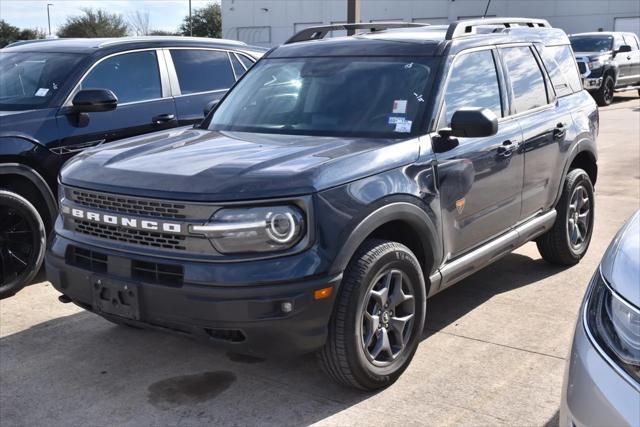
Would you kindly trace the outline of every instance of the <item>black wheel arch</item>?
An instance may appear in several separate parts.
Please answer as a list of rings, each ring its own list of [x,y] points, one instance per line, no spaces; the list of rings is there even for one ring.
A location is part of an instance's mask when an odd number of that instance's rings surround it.
[[[18,176],[26,180],[32,184],[38,192],[44,203],[45,212],[41,212],[41,215],[46,215],[47,221],[53,224],[57,215],[57,202],[52,190],[49,186],[44,178],[36,170],[29,166],[18,163],[0,163],[0,177],[10,175]],[[0,188],[2,188],[3,184],[0,184]]]
[[[408,201],[394,201],[385,204],[369,213],[350,233],[334,261],[331,268],[331,272],[343,272],[359,247],[369,238],[375,237],[380,238],[379,232],[387,225],[394,224],[401,224],[407,229],[412,231],[416,244],[408,245],[414,251],[419,250],[423,253],[415,253],[416,257],[421,261],[424,276],[429,287],[428,278],[437,268],[440,264],[443,252],[441,240],[438,233],[439,229],[432,218],[423,207]],[[406,245],[404,239],[395,239],[387,234],[386,239],[398,241]],[[426,289],[428,295],[429,289]]]
[[[559,186],[554,204],[554,207],[558,202],[562,194],[564,183],[568,174],[572,169],[579,168],[583,169],[589,176],[594,187],[596,183],[598,171],[597,162],[597,153],[595,141],[590,139],[585,138],[576,143],[571,149],[564,167],[562,178]]]

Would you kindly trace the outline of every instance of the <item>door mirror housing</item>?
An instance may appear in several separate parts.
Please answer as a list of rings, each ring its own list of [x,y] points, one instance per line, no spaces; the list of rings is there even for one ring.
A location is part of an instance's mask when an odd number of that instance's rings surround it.
[[[204,117],[206,118],[211,111],[215,109],[220,102],[220,99],[219,99],[208,102],[203,109]]]
[[[616,54],[620,53],[624,53],[631,52],[632,50],[631,46],[629,45],[621,45],[615,52]]]
[[[72,112],[77,113],[102,112],[111,111],[117,109],[118,100],[115,94],[111,90],[105,89],[85,89],[78,92],[74,97],[72,101]]]
[[[472,138],[487,137],[495,135],[498,130],[498,118],[491,110],[484,108],[461,108],[454,113],[451,122],[451,135],[457,137]]]

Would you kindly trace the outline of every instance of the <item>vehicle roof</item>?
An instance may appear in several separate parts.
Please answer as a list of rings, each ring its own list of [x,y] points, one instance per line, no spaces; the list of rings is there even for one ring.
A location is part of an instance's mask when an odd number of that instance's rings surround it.
[[[479,27],[476,33],[446,41],[447,25],[435,25],[431,26],[391,29],[356,35],[298,42],[282,45],[268,53],[268,58],[331,56],[435,56],[442,55],[447,47],[451,46],[449,53],[453,54],[464,49],[492,45],[521,42],[534,42],[549,45],[560,45],[569,44],[569,40],[564,31],[554,28],[529,28],[525,27],[499,28],[493,26]]]
[[[250,46],[238,41],[222,39],[188,37],[147,36],[143,37],[101,38],[92,38],[46,39],[25,41],[13,43],[2,50],[6,52],[37,52],[84,53],[91,54],[104,51],[110,53],[140,48],[167,47],[198,47],[221,48],[252,52],[265,52],[265,48],[254,46]]]

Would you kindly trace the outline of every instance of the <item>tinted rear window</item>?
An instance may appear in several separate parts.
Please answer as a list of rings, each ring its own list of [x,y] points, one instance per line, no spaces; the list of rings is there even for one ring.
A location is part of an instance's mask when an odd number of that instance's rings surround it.
[[[235,77],[232,69],[230,60],[226,52],[219,51],[184,49],[173,49],[171,54],[177,74],[181,92],[183,95],[231,88],[230,87],[235,83]]]
[[[516,112],[520,113],[546,105],[548,102],[545,83],[543,75],[530,47],[522,47],[502,48],[502,53],[509,72],[508,75],[513,90]]]

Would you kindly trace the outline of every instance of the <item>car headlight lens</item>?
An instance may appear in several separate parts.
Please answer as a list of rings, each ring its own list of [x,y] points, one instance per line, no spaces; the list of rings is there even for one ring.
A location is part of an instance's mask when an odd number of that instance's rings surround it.
[[[599,346],[623,369],[640,382],[640,310],[623,299],[610,289],[598,271],[594,277],[594,282],[587,306],[587,326]]]
[[[599,58],[588,62],[587,64],[590,70],[592,70],[600,68],[604,66],[604,60],[601,58]]]
[[[218,251],[222,253],[247,253],[280,251],[292,248],[299,242],[304,234],[305,228],[304,214],[295,206],[270,206],[268,207],[240,208],[227,208],[217,211],[208,223],[203,225],[192,225],[189,230],[193,233],[206,235]]]

